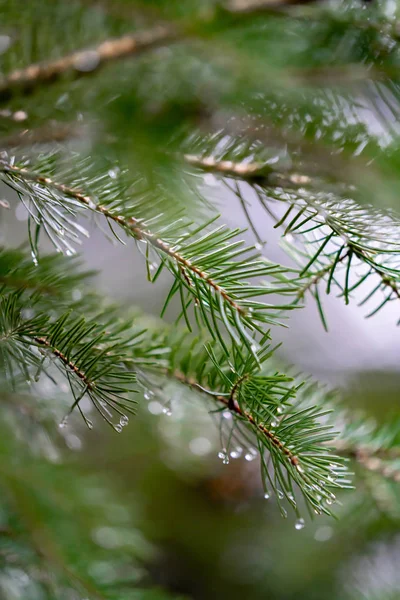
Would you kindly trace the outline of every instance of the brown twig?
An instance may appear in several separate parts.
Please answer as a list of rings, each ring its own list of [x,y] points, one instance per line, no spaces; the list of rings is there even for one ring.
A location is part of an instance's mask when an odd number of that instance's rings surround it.
[[[247,163],[224,160],[218,160],[211,156],[202,157],[197,155],[186,154],[184,157],[185,162],[195,167],[207,172],[218,173],[227,177],[237,178],[253,184],[257,183],[260,184],[287,187],[293,187],[297,188],[312,183],[312,179],[307,175],[296,173],[282,173],[275,171],[267,164],[260,162]]]
[[[329,445],[334,446],[337,452],[343,455],[354,459],[367,470],[377,473],[400,484],[400,467],[395,467],[387,463],[388,460],[400,459],[400,448],[375,448],[364,445],[359,446],[345,440],[339,440]]]
[[[230,0],[226,5],[226,9],[230,12],[236,14],[245,14],[249,13],[254,14],[275,11],[273,10],[285,9],[292,6],[297,6],[316,2],[316,0]]]
[[[8,100],[16,91],[30,91],[44,83],[52,83],[64,75],[72,72],[75,77],[85,76],[97,71],[109,62],[122,59],[132,55],[136,55],[177,39],[177,31],[170,25],[159,25],[151,29],[130,35],[126,35],[116,39],[105,40],[92,49],[87,49],[69,54],[56,60],[33,64],[25,68],[14,71],[0,80],[0,101]]]
[[[178,371],[173,371],[171,374],[174,379],[199,391],[208,395],[220,403],[226,406],[226,408],[250,424],[259,431],[277,448],[285,455],[290,463],[302,474],[298,457],[293,454],[275,434],[262,423],[258,423],[250,412],[240,407],[238,403],[224,396],[216,394],[201,385],[195,380]],[[238,387],[244,378],[240,378],[232,388],[234,396]]]
[[[246,374],[240,377],[239,377],[235,383],[232,387],[228,401],[228,408],[231,410],[235,410],[236,405],[239,406],[239,403],[238,403],[236,398],[239,388],[242,384],[248,377],[248,375]]]
[[[67,368],[75,373],[81,380],[89,390],[93,389],[94,383],[88,378],[84,372],[80,370],[74,362],[70,360],[58,349],[53,347],[47,338],[35,336],[33,339],[40,346],[45,347],[50,350],[53,355],[60,359],[60,360]]]

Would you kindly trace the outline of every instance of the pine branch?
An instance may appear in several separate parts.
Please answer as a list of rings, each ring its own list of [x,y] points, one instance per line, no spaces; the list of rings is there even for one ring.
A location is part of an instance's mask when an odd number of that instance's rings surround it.
[[[399,479],[397,467],[386,462],[399,456],[393,432],[384,432],[365,438],[363,424],[345,430],[339,440],[332,440],[331,425],[323,425],[326,412],[313,405],[314,389],[308,385],[302,390],[300,384],[276,370],[275,363],[270,364],[272,352],[266,335],[256,358],[244,348],[232,348],[228,358],[215,341],[204,347],[204,340],[196,340],[176,335],[169,331],[157,333],[155,339],[150,330],[144,338],[129,318],[124,325],[107,309],[107,334],[97,333],[105,328],[98,319],[90,334],[91,340],[84,344],[86,356],[84,360],[81,349],[89,334],[82,321],[69,321],[67,314],[48,326],[44,317],[23,321],[14,310],[19,296],[9,295],[2,307],[2,313],[13,326],[2,328],[3,344],[18,340],[24,345],[22,354],[28,368],[27,354],[33,357],[32,364],[45,374],[47,370],[29,348],[32,343],[54,356],[62,366],[62,372],[67,374],[75,400],[71,408],[78,406],[83,394],[78,392],[70,377],[79,379],[80,387],[95,402],[100,398],[98,406],[103,417],[110,423],[101,390],[104,386],[108,396],[106,405],[115,409],[121,415],[118,407],[129,410],[125,400],[115,402],[115,386],[109,383],[110,369],[101,361],[96,372],[91,372],[90,362],[96,354],[110,359],[110,350],[119,364],[125,364],[133,382],[131,368],[159,376],[166,375],[206,396],[213,403],[231,413],[237,421],[234,435],[229,434],[229,439],[248,439],[241,427],[248,428],[258,441],[263,477],[279,497],[281,493],[296,508],[291,480],[295,482],[317,512],[328,512],[333,498],[329,487],[347,487],[345,471],[332,453],[333,448],[341,455],[355,458],[366,468],[377,472],[386,478]],[[275,476],[272,480],[263,457],[264,449],[271,455]],[[119,432],[128,420],[123,413],[120,424],[113,425]],[[286,470],[288,479],[281,477],[280,465]],[[121,380],[126,394],[127,381],[125,374]],[[12,357],[20,365],[22,361],[14,352]],[[326,399],[318,398],[318,403],[327,405]],[[167,351],[168,366],[164,365]]]
[[[87,395],[100,415],[115,429],[119,432],[128,421],[125,411],[133,413],[133,405],[131,397],[135,380],[135,373],[126,369],[123,359],[131,349],[132,344],[136,343],[138,336],[136,332],[125,339],[121,335],[121,330],[106,332],[102,327],[100,314],[96,319],[85,320],[81,317],[72,318],[69,312],[63,314],[53,322],[43,312],[31,318],[24,318],[23,313],[24,304],[21,300],[21,293],[11,293],[1,298],[0,341],[0,363],[2,370],[16,387],[16,376],[22,373],[28,382],[32,376],[32,368],[36,371],[33,379],[38,380],[43,371],[47,375],[48,369],[45,363],[51,356],[56,359],[54,364],[68,381],[74,400],[71,409],[78,408],[89,428],[93,425],[83,414],[80,405],[82,398]],[[117,414],[118,424],[111,421]],[[35,346],[40,350],[35,353]]]
[[[198,268],[174,250],[166,243],[151,232],[144,229],[141,225],[138,220],[132,217],[127,219],[120,215],[115,215],[111,212],[101,205],[95,205],[93,201],[90,197],[79,191],[54,181],[48,177],[44,177],[20,168],[8,165],[4,169],[23,176],[38,183],[50,186],[69,197],[73,198],[93,210],[102,214],[107,218],[133,233],[138,240],[144,240],[156,248],[170,257],[182,267],[184,273],[188,270],[196,274],[220,295],[229,304],[241,314],[246,314],[244,309],[239,306],[218,284],[203,271]]]
[[[202,386],[192,378],[186,376],[178,371],[173,371],[172,377],[184,384],[211,397],[216,401],[223,404],[227,409],[254,427],[274,446],[287,457],[287,460],[301,471],[301,467],[299,467],[299,460],[270,429],[261,423],[258,423],[250,412],[242,409],[236,400],[236,393],[245,376],[238,379],[232,386],[229,398],[221,395]]]
[[[247,446],[246,459],[251,461],[258,453],[252,446],[254,438],[261,458],[261,469],[266,495],[273,491],[284,515],[286,511],[280,501],[285,498],[296,511],[294,484],[298,487],[308,503],[317,513],[324,512],[330,514],[329,507],[333,500],[332,489],[349,486],[345,469],[327,447],[334,436],[331,426],[324,423],[326,412],[314,404],[316,391],[315,386],[305,385],[301,379],[294,381],[292,377],[280,373],[271,359],[273,352],[266,337],[261,344],[261,349],[255,357],[244,348],[233,348],[228,358],[215,341],[205,345],[203,340],[191,340],[181,336],[175,337],[169,334],[164,344],[170,346],[169,366],[165,372],[169,377],[196,391],[209,400],[213,412],[222,413],[221,422],[222,431],[228,426],[226,447],[220,454],[226,464],[230,456],[235,457],[242,451],[235,448],[234,443]],[[233,417],[233,421],[226,419],[227,412]],[[318,397],[319,405],[323,405],[323,399]],[[152,387],[151,376],[148,385]]]
[[[263,478],[266,489],[274,490],[280,503],[280,493],[296,509],[292,483],[297,485],[316,512],[330,512],[329,506],[333,499],[329,487],[347,487],[346,473],[332,452],[333,448],[349,457],[355,435],[344,436],[344,441],[334,441],[331,426],[324,423],[326,411],[319,408],[328,402],[318,396],[314,405],[315,390],[307,384],[302,391],[302,381],[280,373],[271,359],[273,353],[267,335],[260,342],[260,348],[256,356],[245,347],[232,346],[227,354],[218,342],[197,339],[153,326],[157,334],[136,327],[142,322],[142,318],[121,320],[109,307],[86,322],[63,314],[52,323],[43,315],[29,319],[21,317],[21,295],[11,294],[4,297],[1,313],[4,317],[0,331],[3,338],[0,344],[4,364],[9,371],[11,362],[24,369],[26,379],[32,378],[32,368],[37,376],[51,374],[44,362],[53,356],[62,373],[68,379],[74,399],[71,410],[78,406],[85,393],[89,396],[101,414],[118,432],[127,423],[126,411],[132,409],[127,403],[127,389],[134,380],[134,370],[147,378],[167,376],[201,393],[220,411],[230,412],[235,419],[235,428],[228,436],[232,441],[249,440],[249,434],[254,437],[259,448]],[[122,418],[117,425],[111,421],[110,409]],[[274,476],[272,477],[265,458],[265,451],[271,458]],[[33,345],[45,353],[43,357],[32,350]],[[359,444],[357,453],[366,452],[365,445]],[[248,458],[255,458],[250,446]],[[383,472],[388,476],[391,471],[387,469]]]
[[[288,188],[292,187],[296,189],[303,186],[312,184],[312,178],[308,175],[297,173],[282,173],[276,170],[266,162],[236,162],[228,160],[218,160],[211,156],[203,156],[186,154],[183,159],[189,164],[206,172],[216,173],[228,177],[236,178],[247,182],[253,184],[277,186]]]
[[[304,254],[293,245],[290,251],[288,242],[285,246],[293,258],[298,257],[299,264],[307,260],[301,274],[307,281],[303,284],[299,281],[298,297],[302,298],[305,293],[329,275],[328,292],[332,281],[336,281],[335,274],[337,269],[347,258],[349,266],[353,256],[366,265],[370,271],[380,277],[383,287],[389,288],[391,292],[385,303],[393,296],[400,299],[400,268],[397,261],[394,267],[389,266],[400,254],[400,243],[396,238],[388,239],[386,232],[388,225],[394,233],[398,235],[399,219],[392,213],[385,214],[370,207],[363,208],[352,201],[335,196],[330,192],[325,194],[308,188],[314,183],[308,175],[288,174],[277,172],[266,162],[238,162],[226,160],[218,160],[211,156],[185,155],[185,160],[194,167],[226,177],[231,177],[245,181],[264,197],[264,202],[269,202],[273,199],[289,204],[289,208],[275,226],[286,225],[284,235],[292,234],[296,236],[296,241],[306,238]],[[326,254],[324,250],[325,245],[336,240],[340,242],[338,249]],[[349,298],[348,271],[342,292],[347,303]],[[322,233],[323,237],[316,240],[316,232],[325,227],[329,227],[330,233]],[[383,264],[377,263],[375,256],[389,256]],[[320,254],[329,259],[326,265],[320,262]],[[317,271],[310,270],[318,261],[321,266]],[[284,192],[298,187],[298,192]],[[318,248],[314,253],[310,253],[315,244]],[[311,231],[314,237],[306,236]],[[382,229],[378,230],[381,222]]]
[[[397,483],[400,483],[400,444],[398,422],[389,423],[378,427],[364,417],[356,419],[349,412],[341,410],[336,416],[343,421],[342,431],[338,439],[334,440],[332,445],[340,455],[349,457],[357,462],[365,469],[376,473],[386,479],[390,479]]]
[[[9,184],[21,194],[28,194],[36,212],[30,211],[36,223],[35,240],[42,225],[50,238],[61,248],[66,246],[67,254],[73,250],[68,240],[75,241],[81,228],[76,222],[76,208],[80,206],[102,215],[110,222],[114,223],[139,242],[145,242],[149,280],[155,281],[165,264],[176,279],[164,306],[164,310],[175,294],[179,294],[182,305],[182,315],[189,326],[188,306],[193,302],[199,307],[195,317],[206,325],[213,337],[222,340],[217,319],[221,322],[231,337],[245,342],[249,348],[256,348],[257,343],[246,330],[261,332],[260,324],[277,322],[274,316],[287,307],[291,309],[293,305],[270,305],[254,301],[255,297],[273,293],[290,294],[295,291],[288,277],[290,270],[247,254],[253,249],[243,248],[243,242],[237,239],[238,230],[232,231],[222,227],[210,229],[209,225],[215,221],[195,226],[180,214],[177,218],[175,211],[170,214],[164,205],[164,214],[155,212],[154,218],[150,218],[148,198],[139,192],[138,201],[130,202],[129,213],[121,191],[109,189],[100,201],[77,188],[57,181],[47,175],[42,175],[23,167],[1,162],[0,166]],[[246,277],[256,277],[271,276],[275,285],[269,286],[246,283]],[[153,264],[148,248],[157,252],[161,261],[152,277],[151,270]],[[35,256],[37,244],[33,244],[33,251]],[[33,182],[34,188],[29,188],[29,182]],[[74,215],[74,221],[69,218],[69,214]]]
[[[245,314],[244,309],[239,306],[217,283],[189,261],[169,247],[167,243],[160,239],[150,231],[144,229],[139,220],[132,217],[128,219],[120,215],[116,215],[100,204],[95,204],[91,197],[78,190],[54,181],[50,178],[41,176],[28,170],[10,165],[3,165],[4,171],[14,173],[21,175],[25,178],[47,186],[50,186],[65,195],[76,200],[85,206],[97,212],[102,214],[108,219],[114,222],[133,233],[138,240],[144,240],[156,248],[170,257],[182,267],[184,273],[188,270],[193,272],[202,279],[219,294],[236,310],[240,313]]]
[[[114,39],[110,39],[100,42],[96,47],[73,52],[55,60],[35,63],[21,69],[17,69],[0,79],[0,102],[6,102],[14,95],[31,93],[35,89],[43,85],[51,85],[67,74],[71,74],[76,78],[91,75],[103,68],[107,63],[138,55],[163,45],[190,37],[195,31],[196,35],[202,36],[202,28],[207,38],[209,23],[218,22],[219,17],[225,16],[226,21],[225,26],[229,28],[237,23],[242,24],[245,17],[254,17],[259,11],[259,7],[257,3],[244,9],[233,5],[222,7],[212,8],[185,22],[180,22],[179,27],[172,23],[156,25],[148,30],[137,32]],[[269,8],[273,12],[274,6]]]
[[[245,14],[250,12],[253,14],[268,12],[283,8],[286,8],[292,6],[299,6],[301,5],[315,2],[315,0],[230,0],[225,7],[232,13]]]
[[[326,292],[330,292],[332,281],[338,286],[343,297],[348,305],[351,292],[363,284],[373,274],[379,276],[381,282],[358,304],[362,305],[366,302],[378,291],[383,291],[387,287],[390,291],[389,296],[386,296],[376,309],[370,312],[367,317],[374,315],[389,301],[400,298],[400,269],[398,265],[398,257],[400,253],[397,249],[385,248],[381,241],[376,242],[380,245],[379,250],[367,246],[367,250],[363,249],[364,244],[363,239],[360,244],[364,232],[361,228],[356,235],[360,238],[352,240],[330,223],[328,218],[325,223],[331,228],[330,234],[324,234],[323,238],[316,239],[316,233],[324,222],[312,228],[312,237],[306,240],[305,252],[300,251],[296,244],[302,233],[300,227],[296,233],[296,239],[294,244],[285,241],[284,247],[287,251],[300,265],[307,261],[306,265],[302,270],[302,275],[309,281],[299,288],[301,293],[308,290],[328,276]],[[350,287],[350,270],[354,273],[357,265],[363,265],[367,267],[367,272],[357,276],[358,281]],[[338,272],[341,265],[344,276],[344,283],[339,283]],[[324,244],[334,244],[334,249],[328,252],[324,252]],[[289,227],[285,230],[285,234],[295,231]],[[373,257],[381,255],[382,264]],[[309,267],[322,266],[316,272]],[[305,217],[304,221],[312,220],[319,213],[316,213],[310,220]],[[396,243],[388,240],[388,246]],[[317,251],[310,252],[316,245]],[[323,208],[321,212],[325,221]],[[292,220],[296,222],[297,216]],[[303,215],[304,211],[298,214]],[[327,264],[323,263],[327,259]],[[289,215],[286,213],[285,218]]]
[[[396,483],[400,483],[400,464],[395,465],[389,464],[379,457],[371,455],[366,451],[362,449],[353,449],[348,455],[356,460],[363,468],[376,473],[387,479],[391,479]]]
[[[163,330],[154,336],[151,331],[145,332],[130,318],[122,320],[108,308],[86,319],[63,313],[52,322],[43,312],[29,318],[24,312],[26,304],[21,293],[10,293],[3,296],[0,308],[0,364],[7,377],[16,387],[20,373],[28,381],[44,376],[52,377],[52,364],[67,378],[73,399],[70,411],[78,408],[88,426],[92,426],[80,408],[82,397],[88,396],[99,413],[117,432],[129,421],[126,412],[132,412],[131,394],[136,372],[147,378],[168,376],[203,393],[213,404],[231,412],[237,422],[232,440],[254,436],[262,459],[262,471],[266,489],[270,486],[277,493],[279,503],[281,493],[296,510],[293,485],[299,486],[304,496],[317,512],[330,512],[321,499],[332,501],[331,487],[339,489],[347,484],[339,464],[324,443],[333,437],[330,428],[320,424],[325,412],[310,404],[301,407],[296,399],[300,386],[292,384],[292,378],[282,374],[269,364],[273,352],[266,334],[260,342],[260,348],[256,354],[244,344],[226,349],[218,342],[208,341]],[[274,475],[273,480],[264,456],[266,451],[270,457]],[[321,485],[327,486],[322,494],[318,491]],[[28,303],[32,311],[32,299]]]
[[[76,77],[81,77],[93,74],[109,62],[122,59],[132,55],[137,55],[176,39],[176,30],[171,26],[163,26],[159,25],[147,31],[138,32],[131,35],[125,35],[120,38],[103,41],[96,48],[74,52],[56,60],[32,65],[25,68],[14,71],[0,80],[0,102],[6,101],[15,94],[31,92],[35,88],[45,84],[53,83],[66,74],[71,73]]]
[[[400,465],[398,461],[393,463],[388,462],[389,459],[399,459],[399,454],[398,449],[375,449],[367,446],[354,444],[346,440],[336,440],[332,445],[334,446],[339,455],[345,456],[355,460],[365,469],[381,475],[384,479],[390,479],[397,483],[400,483]]]

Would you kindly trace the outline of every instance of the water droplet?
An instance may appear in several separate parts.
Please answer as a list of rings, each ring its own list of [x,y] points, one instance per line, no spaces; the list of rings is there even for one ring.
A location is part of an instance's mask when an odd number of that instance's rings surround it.
[[[93,429],[93,424],[90,420],[86,419],[86,424],[89,430],[90,428],[90,430]]]
[[[222,464],[229,464],[229,457],[230,456],[226,455],[222,462],[224,463]]]
[[[82,291],[77,288],[75,288],[72,292],[72,298],[74,302],[77,302],[81,300],[82,298]]]
[[[95,69],[98,65],[100,61],[99,54],[94,50],[90,50],[79,53],[74,63],[75,68],[79,71],[84,72],[89,72]]]
[[[122,431],[122,425],[119,423],[115,425],[114,428],[116,432],[121,433]]]
[[[117,178],[120,172],[120,171],[119,167],[114,167],[116,168],[113,168],[108,171],[108,176],[109,174],[110,178],[115,179]]]
[[[249,452],[248,451],[245,455],[245,460],[249,462],[253,461],[256,457],[253,453]]]
[[[262,250],[263,246],[261,243],[257,242],[256,244],[255,242],[255,249],[260,250],[258,251]]]
[[[172,412],[170,408],[168,407],[164,407],[162,412],[167,416],[171,416],[172,414]]]
[[[227,420],[231,420],[232,419],[232,415],[230,411],[227,410],[222,413],[223,418]]]
[[[28,117],[27,113],[26,112],[22,110],[17,110],[13,115],[13,120],[17,122],[21,122],[26,120]]]
[[[122,415],[120,419],[120,425],[123,427],[127,425],[129,421],[129,417],[125,415]]]
[[[305,522],[303,518],[300,518],[296,520],[295,527],[296,530],[300,530],[304,528],[305,524]]]
[[[150,400],[154,395],[154,393],[148,390],[147,389],[144,393],[144,397],[146,400]]]
[[[154,272],[158,267],[158,264],[156,263],[151,263],[149,266],[149,268],[150,272]]]
[[[283,414],[284,410],[284,407],[282,406],[278,406],[277,411],[279,414]]]
[[[236,459],[240,458],[243,452],[243,448],[239,446],[230,452],[230,454],[231,458]]]
[[[264,495],[264,499],[268,500],[270,498],[270,494],[267,492],[265,492]]]
[[[68,422],[68,416],[65,416],[61,422],[59,424],[59,428],[61,429],[66,427]]]
[[[278,421],[274,420],[272,421],[271,421],[270,425],[273,429],[274,428],[278,426]]]
[[[277,490],[277,495],[279,499],[283,499],[284,497],[284,495],[282,491],[281,490]]]
[[[218,454],[218,458],[223,459],[225,458],[226,454],[226,448],[223,448]]]

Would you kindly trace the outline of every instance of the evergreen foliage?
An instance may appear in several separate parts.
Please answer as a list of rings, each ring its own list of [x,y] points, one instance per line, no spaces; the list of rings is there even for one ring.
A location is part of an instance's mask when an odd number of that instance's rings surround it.
[[[126,431],[142,392],[170,402],[171,390],[178,389],[204,403],[217,420],[222,442],[220,456],[225,464],[240,456],[259,462],[265,498],[273,494],[284,517],[290,507],[296,514],[296,529],[304,527],[304,513],[333,515],[338,495],[345,506],[351,489],[371,475],[394,501],[382,510],[394,515],[400,478],[398,421],[377,426],[355,412],[335,393],[278,360],[276,336],[313,296],[325,329],[329,328],[323,296],[334,292],[348,305],[355,297],[371,317],[400,297],[400,218],[396,212],[398,169],[398,71],[400,64],[398,23],[389,2],[370,4],[339,2],[328,4],[245,1],[225,2],[72,2],[33,0],[22,6],[13,0],[0,0],[1,23],[0,132],[0,178],[8,197],[0,203],[0,215],[21,206],[27,217],[26,245],[17,248],[4,243],[0,249],[0,375],[6,412],[36,412],[44,380],[64,390],[60,427],[67,427],[76,412],[92,430],[91,409],[114,429]],[[65,531],[58,522],[66,553],[47,571],[53,545],[45,526],[39,538],[21,539],[18,518],[28,524],[47,507],[55,521],[63,474],[40,455],[32,459],[4,425],[1,444],[7,452],[16,444],[17,466],[0,467],[7,524],[0,534],[5,556],[20,552],[30,569],[37,569],[29,598],[69,598],[68,585],[92,598],[163,598],[162,592],[140,589],[124,555],[110,546],[114,568],[120,576],[115,589],[74,562],[69,545],[81,544],[83,556],[95,552],[84,530]],[[160,320],[112,303],[92,288],[93,273],[86,270],[79,252],[93,230],[104,232],[104,253],[109,242],[126,245],[125,252],[142,254],[149,283],[170,278]],[[232,202],[237,200],[248,222],[248,232],[228,225],[220,214],[215,190],[228,190]],[[270,260],[271,221],[282,236],[285,264]],[[77,512],[87,511],[79,473],[69,500]],[[257,199],[266,218],[254,221],[248,198]],[[15,598],[8,590],[9,564],[0,577],[0,589],[7,598]],[[21,485],[32,497],[32,509],[17,502]],[[43,498],[37,476],[42,468],[51,498]],[[152,551],[142,539],[139,560],[147,560]],[[376,133],[364,113],[374,110],[376,115]],[[135,546],[126,530],[125,544]],[[54,430],[54,413],[46,430]],[[252,246],[243,240],[251,233]],[[29,478],[30,460],[35,477]]]

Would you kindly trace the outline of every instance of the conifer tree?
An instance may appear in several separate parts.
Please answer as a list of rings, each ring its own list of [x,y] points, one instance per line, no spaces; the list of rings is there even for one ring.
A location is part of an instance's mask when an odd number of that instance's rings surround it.
[[[292,523],[293,534],[312,519],[336,517],[348,524],[350,508],[364,503],[364,518],[375,524],[377,511],[398,524],[400,471],[399,420],[390,418],[377,425],[337,392],[282,359],[281,332],[306,305],[315,304],[323,327],[327,330],[326,295],[347,306],[357,303],[368,318],[400,302],[400,222],[398,201],[399,27],[393,2],[287,2],[283,0],[129,1],[0,0],[0,161],[2,236],[0,251],[1,500],[0,505],[1,598],[138,598],[145,600],[172,597],[144,574],[144,564],[151,563],[154,549],[119,505],[118,493],[104,472],[88,477],[79,458],[71,463],[70,453],[81,444],[77,431],[85,427],[91,440],[106,426],[126,437],[141,405],[170,414],[173,397],[179,393],[188,407],[205,406],[220,435],[219,457],[226,466],[236,459],[259,465],[260,490],[278,506],[275,527],[280,527],[279,513]],[[145,269],[134,274],[136,287],[169,282],[159,318],[107,296],[96,287],[96,276],[84,263],[85,244],[90,235],[100,236],[102,255],[113,244],[123,245],[126,256],[140,256]],[[387,586],[375,579],[370,591],[355,582],[346,598],[396,598],[398,582]],[[245,214],[247,232],[235,225],[220,206],[225,197]],[[9,234],[19,217],[26,220],[25,242],[20,246]],[[277,233],[285,259],[275,262]],[[318,529],[322,540],[335,524]],[[126,275],[118,269],[122,288]]]

